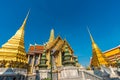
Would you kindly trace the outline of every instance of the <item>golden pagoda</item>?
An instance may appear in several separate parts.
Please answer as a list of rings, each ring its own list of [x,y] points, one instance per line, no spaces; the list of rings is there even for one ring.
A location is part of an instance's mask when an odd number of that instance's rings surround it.
[[[105,56],[104,53],[103,55],[100,49],[95,42],[89,30],[88,28],[88,30],[92,44],[92,57],[91,61],[90,66],[95,67],[100,67],[102,65],[109,66],[109,62]]]
[[[22,25],[15,34],[16,35],[13,35],[5,44],[4,43],[0,49],[0,64],[1,62],[0,67],[10,68],[8,67],[19,68],[17,67],[21,68],[26,67],[23,65],[27,64],[27,60],[26,53],[24,45],[24,31],[26,23],[29,13],[29,11],[25,19],[24,20],[23,24]]]

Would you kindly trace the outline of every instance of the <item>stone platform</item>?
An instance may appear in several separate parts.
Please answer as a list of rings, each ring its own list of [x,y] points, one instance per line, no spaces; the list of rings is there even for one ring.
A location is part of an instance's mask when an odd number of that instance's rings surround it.
[[[26,69],[14,68],[0,68],[0,80],[26,80],[27,72],[27,70]]]

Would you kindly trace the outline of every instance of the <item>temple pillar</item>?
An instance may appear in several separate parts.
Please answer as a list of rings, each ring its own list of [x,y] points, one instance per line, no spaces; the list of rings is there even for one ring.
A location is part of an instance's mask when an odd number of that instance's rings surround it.
[[[34,66],[35,56],[36,55],[33,55],[32,64],[32,66]]]
[[[38,64],[40,64],[40,60],[41,54],[39,54],[38,60]]]
[[[36,69],[39,70],[39,67],[41,55],[40,53],[38,56],[37,62],[37,66]]]
[[[29,64],[30,55],[28,55],[28,62]]]
[[[70,61],[73,61],[72,55]]]
[[[31,68],[30,72],[33,73],[34,66],[35,56],[34,54],[32,60]]]
[[[62,57],[61,59],[62,55],[62,53],[63,52],[59,51],[58,55],[57,59],[58,57],[58,67],[62,66]]]
[[[48,60],[46,64],[48,65],[48,68],[50,68],[50,54],[51,54],[49,50],[48,53],[46,55],[47,60]]]

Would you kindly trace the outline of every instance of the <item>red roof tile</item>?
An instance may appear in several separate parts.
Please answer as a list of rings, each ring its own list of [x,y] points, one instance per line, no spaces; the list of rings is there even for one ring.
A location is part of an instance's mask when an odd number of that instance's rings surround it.
[[[36,45],[35,48],[35,50],[44,50],[44,46]]]
[[[34,50],[34,46],[30,46],[29,51],[33,51]]]

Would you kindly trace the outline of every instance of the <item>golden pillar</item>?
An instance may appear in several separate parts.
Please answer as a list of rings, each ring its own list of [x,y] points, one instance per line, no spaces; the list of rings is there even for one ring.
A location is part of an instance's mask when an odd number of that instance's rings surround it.
[[[28,55],[28,62],[29,64],[30,56],[30,55]]]

